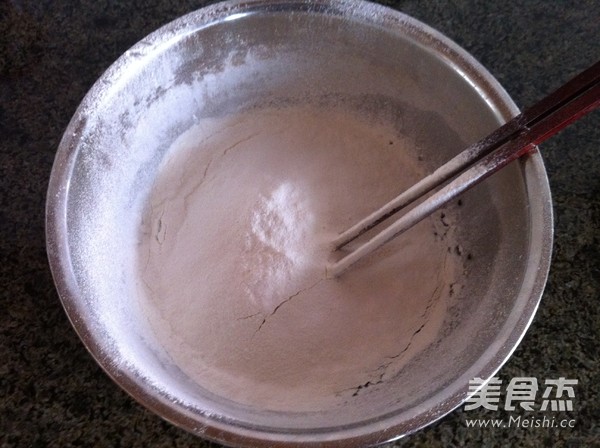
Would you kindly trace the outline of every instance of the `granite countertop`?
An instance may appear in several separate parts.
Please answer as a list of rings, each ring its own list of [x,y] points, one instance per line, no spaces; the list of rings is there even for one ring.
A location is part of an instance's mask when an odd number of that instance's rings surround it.
[[[0,3],[0,276],[2,284],[0,322],[0,443],[1,447],[89,446],[112,447],[216,447],[166,423],[135,402],[103,373],[83,346],[70,325],[56,294],[46,259],[44,235],[44,203],[49,174],[60,138],[79,102],[100,74],[124,51],[147,34],[175,18],[204,5],[199,1],[14,0],[5,0]],[[518,349],[498,375],[506,382],[521,375],[541,380],[562,377],[579,380],[571,413],[551,415],[575,419],[574,428],[467,428],[465,418],[507,418],[507,411],[465,411],[461,408],[425,430],[390,446],[569,446],[600,446],[600,302],[600,112],[596,111],[542,146],[552,191],[555,217],[555,242],[549,281],[535,320]],[[600,58],[600,1],[541,1],[438,0],[434,1],[383,1],[440,30],[476,57],[500,81],[519,106],[528,105]]]

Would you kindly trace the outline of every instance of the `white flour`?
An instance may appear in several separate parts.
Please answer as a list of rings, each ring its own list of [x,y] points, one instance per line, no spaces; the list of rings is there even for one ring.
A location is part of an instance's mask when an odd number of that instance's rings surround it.
[[[139,256],[143,291],[141,303],[153,332],[179,367],[202,387],[229,399],[255,407],[284,411],[331,409],[396,375],[405,363],[434,339],[444,317],[450,285],[454,278],[454,261],[434,234],[444,231],[433,219],[427,220],[352,267],[339,279],[325,279],[325,266],[330,254],[328,243],[337,234],[408,187],[424,174],[406,149],[409,145],[390,128],[338,110],[295,107],[254,111],[232,117],[202,120],[174,143],[162,165],[144,220]]]

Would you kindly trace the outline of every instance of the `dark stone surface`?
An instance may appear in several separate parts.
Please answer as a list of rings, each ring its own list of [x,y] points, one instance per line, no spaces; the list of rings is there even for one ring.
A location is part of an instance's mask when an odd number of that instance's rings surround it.
[[[0,278],[2,284],[0,315],[0,445],[4,447],[87,446],[110,447],[216,447],[174,427],[142,408],[109,380],[86,351],[69,324],[54,289],[44,250],[44,199],[51,166],[61,135],[82,97],[101,73],[126,49],[159,26],[204,4],[200,1],[1,0],[0,9]],[[541,381],[562,376],[579,380],[572,414],[550,413],[549,417],[576,419],[575,427],[566,429],[532,428],[526,429],[466,428],[465,418],[504,418],[528,414],[521,412],[458,410],[427,429],[392,446],[558,446],[577,447],[600,446],[600,372],[598,343],[600,336],[600,116],[597,111],[542,146],[553,194],[556,233],[550,278],[538,314],[522,343],[500,374],[505,383],[515,376],[532,376]],[[435,27],[467,49],[497,77],[520,107],[531,103],[600,57],[600,1],[544,1],[434,0],[385,2]]]

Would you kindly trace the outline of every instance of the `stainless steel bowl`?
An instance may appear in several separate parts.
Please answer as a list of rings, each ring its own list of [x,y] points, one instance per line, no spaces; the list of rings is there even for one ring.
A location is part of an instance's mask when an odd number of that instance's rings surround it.
[[[498,173],[467,194],[460,214],[461,242],[473,255],[463,296],[449,311],[436,341],[412,360],[398,376],[371,388],[367,398],[360,396],[335,411],[272,412],[241,405],[212,394],[193,382],[167,357],[148,334],[135,299],[136,289],[132,253],[135,249],[139,207],[157,174],[157,167],[170,144],[200,117],[211,117],[292,98],[343,98],[358,104],[367,97],[381,105],[394,105],[404,131],[415,141],[431,169],[518,112],[515,105],[495,79],[465,51],[433,29],[398,12],[362,1],[279,1],[253,0],[216,4],[183,17],[158,30],[130,49],[101,77],[81,103],[65,133],[54,163],[47,199],[47,249],[54,278],[66,312],[85,345],[108,374],[135,399],[164,418],[200,436],[234,446],[368,446],[399,438],[435,421],[457,407],[467,398],[470,378],[491,378],[516,348],[534,315],[546,280],[551,251],[552,215],[548,184],[541,157],[536,153]]]

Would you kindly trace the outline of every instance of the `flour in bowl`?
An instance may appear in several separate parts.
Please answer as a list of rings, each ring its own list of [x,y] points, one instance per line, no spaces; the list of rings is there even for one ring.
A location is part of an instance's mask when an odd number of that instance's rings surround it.
[[[428,219],[351,267],[340,278],[327,279],[325,267],[331,256],[330,243],[334,236],[394,197],[425,174],[410,150],[411,141],[401,138],[393,127],[332,107],[290,106],[249,111],[228,117],[204,119],[174,142],[162,163],[143,222],[139,267],[142,289],[141,304],[153,332],[175,364],[201,387],[230,400],[257,408],[291,412],[331,409],[395,376],[408,361],[434,340],[444,318],[450,286],[455,279],[455,261],[438,235],[449,230],[435,218]]]

